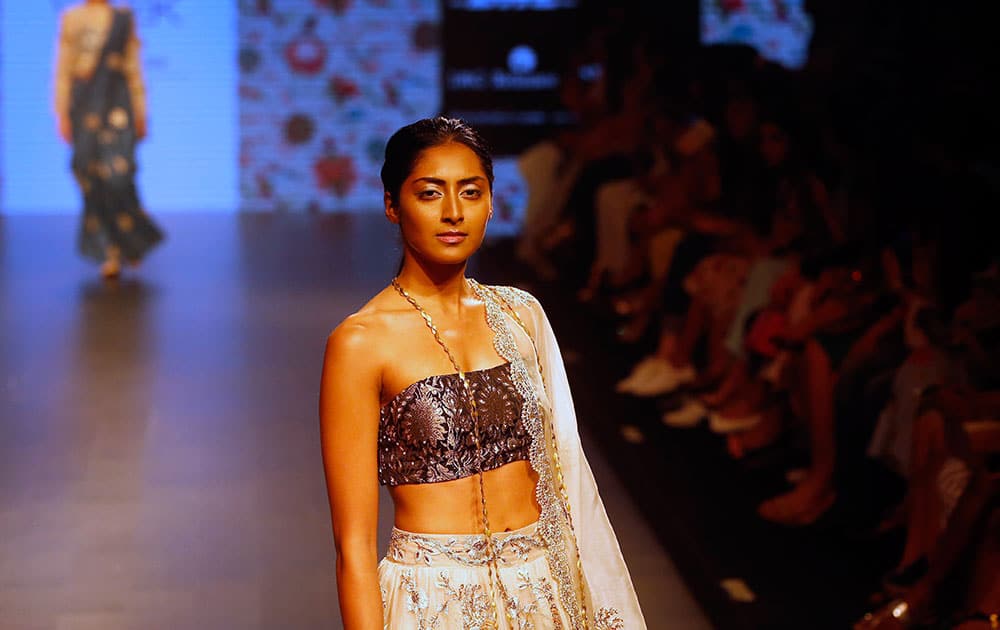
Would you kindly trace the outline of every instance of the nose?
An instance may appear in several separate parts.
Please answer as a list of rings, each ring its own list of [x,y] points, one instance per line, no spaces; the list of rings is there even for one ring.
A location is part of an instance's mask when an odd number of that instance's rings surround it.
[[[442,221],[452,225],[459,225],[464,219],[464,212],[461,201],[458,195],[447,195],[444,199],[442,207]]]

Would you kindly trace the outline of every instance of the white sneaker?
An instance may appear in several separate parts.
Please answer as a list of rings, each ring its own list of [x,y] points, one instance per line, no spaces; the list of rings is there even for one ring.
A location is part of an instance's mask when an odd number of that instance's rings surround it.
[[[745,431],[757,425],[761,420],[761,415],[757,413],[741,417],[727,417],[713,411],[709,415],[709,424],[710,428],[714,433],[723,434]]]
[[[634,366],[629,375],[617,383],[615,389],[619,393],[629,393],[635,385],[645,379],[651,373],[658,369],[657,363],[661,362],[665,362],[665,360],[655,355],[650,355],[641,360]]]
[[[631,392],[636,395],[650,397],[662,395],[672,392],[682,385],[692,382],[696,378],[697,374],[692,366],[688,365],[678,369],[664,359],[662,363],[658,364],[655,370],[649,373],[646,378],[637,383],[632,385]]]
[[[671,427],[680,428],[691,428],[695,427],[705,419],[708,414],[708,408],[698,400],[694,398],[686,398],[683,404],[680,408],[664,413],[661,419],[664,424]]]

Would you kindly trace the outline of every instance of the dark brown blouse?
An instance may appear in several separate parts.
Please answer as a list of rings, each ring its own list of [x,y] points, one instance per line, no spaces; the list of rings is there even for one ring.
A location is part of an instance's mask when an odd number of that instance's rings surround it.
[[[495,367],[466,373],[477,407],[481,457],[477,450],[473,433],[472,417],[465,389],[457,373],[427,377],[410,385],[381,408],[378,441],[378,472],[380,484],[390,486],[442,482],[470,476],[481,470],[488,471],[518,460],[528,460],[531,439],[521,422],[522,400],[511,379],[510,364],[506,363]]]

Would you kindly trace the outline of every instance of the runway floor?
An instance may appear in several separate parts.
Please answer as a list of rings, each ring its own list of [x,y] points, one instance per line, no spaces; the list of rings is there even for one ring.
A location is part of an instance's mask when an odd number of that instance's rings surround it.
[[[324,340],[331,327],[387,282],[399,261],[395,232],[379,216],[215,215],[178,214],[161,217],[169,238],[141,269],[108,286],[74,251],[76,217],[0,216],[0,627],[5,630],[300,629],[338,627],[333,547],[319,451],[316,403]],[[583,440],[631,570],[650,629],[695,630],[712,627],[590,432],[582,425]],[[392,506],[383,495],[381,535],[384,549]],[[497,281],[485,268],[469,272],[485,282]]]

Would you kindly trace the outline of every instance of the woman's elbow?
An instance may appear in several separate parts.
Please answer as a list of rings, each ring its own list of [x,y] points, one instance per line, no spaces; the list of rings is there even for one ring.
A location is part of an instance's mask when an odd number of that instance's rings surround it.
[[[365,536],[358,538],[335,538],[335,546],[338,568],[342,567],[348,569],[373,565],[377,562],[377,542],[374,536],[370,537]]]

